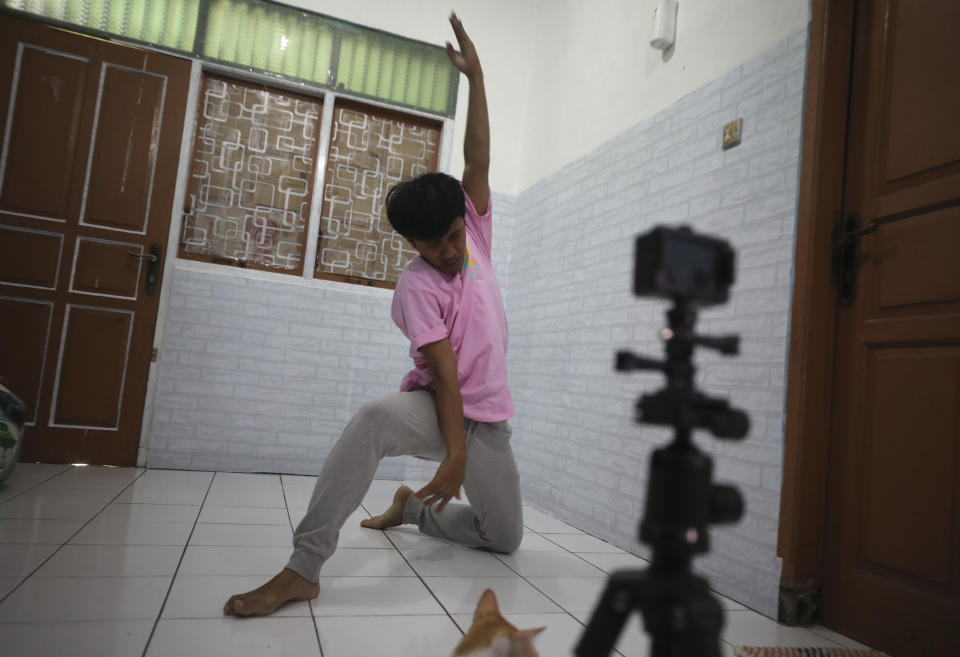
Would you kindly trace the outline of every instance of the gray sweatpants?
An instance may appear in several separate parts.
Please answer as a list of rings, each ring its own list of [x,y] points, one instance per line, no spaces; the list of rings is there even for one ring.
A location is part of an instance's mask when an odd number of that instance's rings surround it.
[[[433,395],[425,389],[391,395],[364,405],[350,422],[324,462],[305,516],[294,532],[294,550],[287,567],[310,581],[317,581],[321,566],[334,553],[341,526],[361,502],[383,457],[408,455],[439,462],[446,456],[446,446],[440,430]],[[423,533],[467,545],[499,552],[512,552],[520,545],[523,532],[519,477],[509,441],[511,431],[507,422],[483,423],[467,419],[465,425],[467,456],[466,474],[463,486],[469,505],[449,503],[439,514],[411,494],[404,509],[404,523],[417,524]]]

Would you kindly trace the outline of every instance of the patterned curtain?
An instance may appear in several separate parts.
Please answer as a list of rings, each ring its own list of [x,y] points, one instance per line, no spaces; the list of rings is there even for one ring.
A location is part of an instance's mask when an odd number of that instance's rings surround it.
[[[326,173],[316,271],[318,277],[393,283],[398,279],[404,264],[417,253],[388,225],[383,201],[390,188],[396,183],[436,169],[442,123],[351,103],[338,103],[335,111]]]
[[[318,141],[317,136],[322,106],[321,101],[234,80],[208,76],[205,80],[198,119],[187,208],[184,217],[181,250],[181,256],[201,256],[205,260],[224,260],[245,266],[301,273],[310,208]]]

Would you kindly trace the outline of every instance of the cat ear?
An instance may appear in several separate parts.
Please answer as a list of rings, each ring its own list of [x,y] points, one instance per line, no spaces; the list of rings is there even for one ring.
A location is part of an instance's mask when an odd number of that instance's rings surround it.
[[[531,640],[547,628],[542,626],[541,628],[518,631],[517,633],[510,637],[510,646],[509,657],[538,657],[538,654]]]
[[[500,612],[495,594],[491,589],[486,589],[481,596],[476,608],[474,616],[474,620],[487,616],[499,616]]]
[[[514,636],[515,639],[529,640],[535,637],[547,629],[546,626],[534,629],[521,630],[517,632]]]

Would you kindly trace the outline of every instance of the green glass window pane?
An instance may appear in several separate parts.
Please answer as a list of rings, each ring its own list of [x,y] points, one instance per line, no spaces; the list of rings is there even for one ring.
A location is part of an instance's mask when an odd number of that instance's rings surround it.
[[[65,17],[64,16],[65,21],[76,24],[83,24],[83,18],[85,14],[86,4],[85,0],[69,0]]]
[[[419,90],[421,84],[422,78],[423,60],[421,56],[411,55],[408,68],[408,72],[405,87],[404,104],[417,106]]]
[[[116,2],[108,2],[106,17],[105,31],[114,34],[125,34],[125,17],[126,3]]]
[[[180,49],[193,52],[199,18],[200,6],[200,0],[188,0],[187,16],[187,20],[180,38]]]
[[[165,19],[166,9],[163,2],[152,2],[147,5],[147,9],[143,37],[144,40],[151,43],[161,43]]]
[[[297,67],[300,78],[308,80],[316,80],[314,65],[316,61],[316,50],[317,40],[314,35],[314,30],[305,22],[300,25],[300,34],[299,38],[301,45],[299,52],[299,60]],[[324,76],[323,82],[327,81]]]
[[[424,61],[423,75],[421,79],[420,92],[417,105],[423,107],[432,107],[432,100],[434,96],[434,85],[436,74],[436,67],[434,63],[430,61]]]
[[[303,77],[300,73],[299,65],[300,63],[300,52],[302,47],[301,32],[293,16],[287,16],[283,22],[281,41],[281,46],[283,53],[283,57],[282,66],[280,71],[284,76],[294,78]]]
[[[390,73],[390,85],[385,89],[386,96],[395,101],[405,103],[404,85],[408,75],[409,54],[405,49],[400,49],[395,51],[391,52]]]
[[[348,76],[347,72],[352,70],[353,57],[355,50],[355,44],[350,40],[344,38],[340,42],[338,65],[338,69],[336,73],[336,81],[340,87],[346,88],[348,84]]]
[[[59,20],[65,20],[66,16],[66,7],[67,3],[66,0],[47,0],[45,3],[45,11],[46,15]]]
[[[449,68],[446,66],[438,65],[435,70],[435,81],[433,97],[429,107],[436,111],[441,111],[446,108],[451,79],[449,73]]]
[[[236,54],[236,58],[232,61],[248,66],[252,63],[255,32],[255,25],[251,18],[248,10],[238,14],[238,44]]]
[[[184,4],[182,0],[168,0],[167,5],[167,15],[164,35],[162,43],[166,46],[175,48],[180,41],[180,34],[183,28],[184,16]]]
[[[176,34],[172,34],[171,37],[174,41],[172,47],[181,50],[193,52],[200,7],[200,0],[166,0],[174,2],[181,3],[183,6],[181,13],[182,18],[178,24]]]
[[[106,0],[91,0],[87,15],[85,25],[94,29],[102,31],[106,29],[105,21],[105,17],[107,6]]]
[[[227,59],[231,58],[225,52],[228,48],[229,34],[227,24],[230,13],[227,7],[228,2],[212,2],[208,9],[207,30],[204,41],[204,56],[219,59]]]
[[[131,0],[128,21],[129,30],[131,35],[139,39],[143,38],[145,24],[147,0]]]
[[[259,8],[255,8],[251,13],[251,20],[253,28],[253,47],[250,65],[261,70],[266,69],[269,53],[269,41],[271,33],[271,26],[265,19],[265,12]]]
[[[397,101],[392,92],[392,89],[396,71],[395,52],[391,49],[383,48],[380,59],[380,73],[376,95],[382,98]]]
[[[333,35],[329,30],[325,30],[317,36],[316,43],[316,54],[314,60],[313,76],[312,79],[323,84],[331,84],[331,63],[333,47]]]
[[[278,71],[281,65],[283,50],[281,40],[283,36],[283,30],[273,14],[265,14],[264,21],[267,28],[265,32],[267,36],[264,45],[267,59],[266,64],[263,68],[270,71]]]
[[[351,90],[361,92],[367,65],[367,60],[369,51],[366,39],[359,38],[354,40],[353,57],[353,65],[349,75],[349,83],[347,88]]]
[[[364,73],[363,88],[362,90],[364,94],[372,96],[377,96],[378,80],[382,73],[381,69],[382,49],[377,42],[370,45],[367,56],[367,65]]]
[[[229,3],[222,2],[220,12],[220,19],[223,38],[219,45],[219,51],[214,51],[213,57],[227,61],[237,61],[242,34],[239,27],[245,22],[243,14],[230,10]],[[208,35],[207,40],[207,48],[211,48],[211,41]],[[214,48],[218,44],[213,42]]]

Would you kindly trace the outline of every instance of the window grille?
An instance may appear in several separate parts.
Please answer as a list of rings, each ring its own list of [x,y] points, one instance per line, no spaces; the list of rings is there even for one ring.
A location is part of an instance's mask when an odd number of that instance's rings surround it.
[[[191,54],[196,57],[275,74],[323,87],[447,116],[455,114],[459,73],[449,62],[444,48],[371,29],[308,11],[264,0],[0,0],[0,8],[31,14],[100,36],[113,36]]]
[[[187,203],[184,216],[180,253],[181,257],[237,264],[243,266],[297,274],[301,272],[309,218],[322,105],[319,100],[217,76],[205,76],[198,115]]]
[[[326,172],[315,276],[375,284],[394,284],[405,264],[416,252],[392,229],[387,221],[384,200],[389,188],[399,182],[436,169],[442,123],[346,102],[338,101],[335,109]]]

